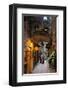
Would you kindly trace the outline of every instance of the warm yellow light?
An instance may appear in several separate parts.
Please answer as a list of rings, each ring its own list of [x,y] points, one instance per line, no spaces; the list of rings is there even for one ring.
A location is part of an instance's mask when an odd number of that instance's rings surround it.
[[[27,48],[28,47],[32,49],[30,50],[33,50],[33,42],[29,39],[28,39],[25,44]]]
[[[36,52],[37,51],[40,49],[37,47],[34,48]]]
[[[30,43],[30,47],[33,47],[33,43]]]

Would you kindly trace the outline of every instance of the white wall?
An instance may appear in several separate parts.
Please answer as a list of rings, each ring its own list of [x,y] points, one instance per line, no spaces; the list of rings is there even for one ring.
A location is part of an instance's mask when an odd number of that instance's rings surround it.
[[[9,65],[8,66],[9,62],[8,64],[9,60],[9,54],[8,49],[9,51],[9,44],[8,46],[9,41],[8,43],[9,37],[9,6],[7,5],[14,3],[19,3],[24,4],[22,3],[27,4],[34,4],[49,5],[56,5],[67,6],[68,8],[67,2],[68,4],[68,0],[0,0],[0,90],[6,90],[4,89],[9,90],[13,90],[11,89],[16,90],[20,90],[18,89],[23,90],[24,89],[25,90],[30,89],[30,90],[34,89],[35,90],[35,89],[42,90],[40,89],[46,90],[44,89],[49,90],[59,90],[57,89],[61,90],[59,89],[63,90],[67,90],[68,86],[68,82],[67,84],[63,84],[51,85],[45,85],[41,86],[43,85],[37,86],[31,86],[27,87],[29,86],[25,87],[14,87],[14,88],[8,85],[8,79]],[[68,11],[67,14],[68,16]],[[68,18],[67,19],[68,21]],[[68,30],[68,27],[67,28]],[[68,34],[68,31],[67,32]],[[68,36],[67,37],[68,39]],[[68,43],[67,44],[68,46]],[[68,60],[68,57],[67,58]],[[68,65],[68,62],[67,63]],[[67,67],[68,69],[68,66]]]

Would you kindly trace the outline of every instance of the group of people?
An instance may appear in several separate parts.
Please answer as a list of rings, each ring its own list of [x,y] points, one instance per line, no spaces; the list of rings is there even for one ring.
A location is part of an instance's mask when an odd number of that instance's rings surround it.
[[[44,64],[44,61],[47,60],[48,54],[48,48],[47,50],[46,45],[49,43],[47,42],[46,42],[42,41],[44,42],[39,42],[40,49],[39,50],[39,57],[40,63]]]

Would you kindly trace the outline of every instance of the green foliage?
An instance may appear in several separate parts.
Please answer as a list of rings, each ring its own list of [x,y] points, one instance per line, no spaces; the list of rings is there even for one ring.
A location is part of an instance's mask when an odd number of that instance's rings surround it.
[[[50,64],[54,66],[56,65],[56,50],[55,52],[52,56],[49,61],[49,65]]]

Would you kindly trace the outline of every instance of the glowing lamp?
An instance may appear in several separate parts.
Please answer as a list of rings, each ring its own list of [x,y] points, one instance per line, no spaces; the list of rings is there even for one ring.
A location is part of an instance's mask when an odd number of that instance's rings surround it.
[[[37,47],[34,48],[36,52],[37,51],[40,49]]]

